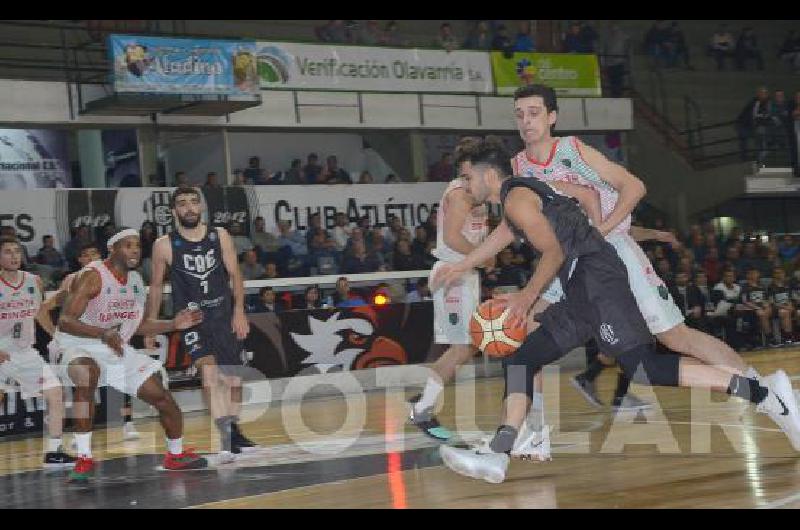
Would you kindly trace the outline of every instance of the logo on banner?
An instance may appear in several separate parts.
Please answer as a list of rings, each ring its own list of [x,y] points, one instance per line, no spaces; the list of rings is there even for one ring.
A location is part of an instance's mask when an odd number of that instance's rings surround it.
[[[148,219],[155,224],[157,236],[161,236],[172,231],[173,223],[173,218],[170,206],[170,192],[166,191],[153,191],[150,196],[144,202],[144,210]]]
[[[279,83],[284,84],[289,81],[289,72],[291,61],[291,57],[281,48],[277,46],[266,46],[258,49],[257,54],[257,70],[259,78],[262,82],[272,84]]]

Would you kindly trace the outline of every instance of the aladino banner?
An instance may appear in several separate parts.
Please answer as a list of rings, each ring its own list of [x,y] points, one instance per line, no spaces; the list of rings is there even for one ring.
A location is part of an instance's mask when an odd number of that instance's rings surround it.
[[[554,88],[559,96],[594,96],[598,97],[602,96],[600,71],[596,54],[557,54],[518,52],[509,57],[502,52],[491,52],[491,59],[494,75],[494,81],[499,95],[512,94],[518,87],[534,83],[540,83]]]
[[[337,46],[291,43],[257,42],[257,67],[262,89],[326,89],[363,91],[476,93],[493,93],[490,57],[485,52],[403,49],[357,46]]]
[[[258,81],[255,58],[255,43],[251,41],[228,41],[111,35],[108,46],[113,66],[113,85],[116,92],[187,94],[198,94],[253,95],[258,93]]]

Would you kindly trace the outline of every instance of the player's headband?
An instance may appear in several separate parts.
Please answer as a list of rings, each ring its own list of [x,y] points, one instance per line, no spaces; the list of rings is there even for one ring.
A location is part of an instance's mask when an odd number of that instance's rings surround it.
[[[140,238],[140,235],[138,231],[134,229],[126,229],[117,233],[110,238],[107,243],[107,248],[111,249],[115,243],[127,237],[135,236]]]

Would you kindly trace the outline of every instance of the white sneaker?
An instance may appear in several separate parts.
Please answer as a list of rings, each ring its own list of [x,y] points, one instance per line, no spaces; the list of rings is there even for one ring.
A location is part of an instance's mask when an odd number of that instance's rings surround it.
[[[550,433],[553,426],[546,425],[539,431],[530,430],[525,422],[515,441],[514,446],[511,451],[511,456],[518,457],[524,460],[530,460],[547,461],[552,460],[551,452]]]
[[[137,431],[133,422],[126,422],[123,427],[123,440],[127,441],[139,439],[141,436],[139,432]]]
[[[453,471],[457,473],[471,478],[480,479],[490,483],[497,484],[503,482],[510,459],[505,453],[481,453],[473,449],[461,449],[445,445],[439,447],[440,455],[445,465]]]
[[[762,378],[762,384],[768,388],[769,392],[766,398],[756,406],[757,412],[766,413],[783,431],[789,439],[792,446],[796,451],[800,451],[800,413],[796,397],[789,378],[783,370],[779,370],[772,374]]]

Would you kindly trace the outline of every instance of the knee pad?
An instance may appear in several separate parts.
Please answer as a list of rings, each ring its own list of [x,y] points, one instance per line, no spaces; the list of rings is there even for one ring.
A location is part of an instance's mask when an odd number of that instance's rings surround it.
[[[518,393],[525,393],[529,399],[533,399],[534,389],[533,377],[545,365],[558,358],[561,354],[561,350],[544,327],[540,327],[536,331],[529,335],[517,351],[512,355],[503,359],[503,368],[505,383],[504,400],[509,394]]]
[[[680,355],[672,352],[657,353],[652,345],[648,344],[639,346],[617,357],[617,362],[627,377],[635,383],[653,386],[669,386],[676,387],[679,383],[679,373]]]

